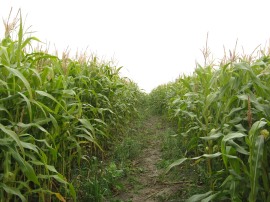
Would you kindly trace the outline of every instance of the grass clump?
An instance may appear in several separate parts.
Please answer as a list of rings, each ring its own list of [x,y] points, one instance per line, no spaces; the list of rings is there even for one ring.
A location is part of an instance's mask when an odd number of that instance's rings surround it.
[[[126,162],[129,160],[131,161],[135,159],[140,153],[140,151],[142,147],[142,143],[141,143],[137,140],[131,137],[127,137],[117,144],[114,145],[116,145],[114,149],[114,159],[119,162]]]
[[[100,202],[104,201],[107,197],[111,197],[123,189],[123,185],[120,182],[120,180],[123,175],[123,170],[117,168],[116,164],[112,162],[109,162],[109,165],[99,161],[99,159],[92,157],[88,164],[83,165],[81,169],[77,171],[76,190],[78,190],[78,197],[79,201],[95,201]]]

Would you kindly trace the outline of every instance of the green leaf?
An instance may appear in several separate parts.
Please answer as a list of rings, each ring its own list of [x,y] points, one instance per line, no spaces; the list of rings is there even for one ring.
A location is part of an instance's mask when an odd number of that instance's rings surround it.
[[[60,107],[66,111],[64,107],[56,100],[57,99],[53,97],[53,96],[46,92],[38,90],[36,90],[36,94],[37,93],[42,96],[44,96],[52,100],[57,103]]]
[[[0,187],[5,190],[6,193],[18,196],[21,200],[22,202],[26,202],[27,201],[25,197],[21,194],[20,190],[14,187],[10,187],[5,184],[0,182]]]
[[[33,182],[38,185],[40,185],[40,184],[34,170],[32,166],[19,155],[18,151],[16,151],[10,147],[9,146],[9,151],[10,151],[14,159],[16,159],[16,160],[20,167],[22,171],[26,176],[27,178]]]
[[[236,143],[232,140],[230,140],[229,139],[228,144],[233,146],[238,152],[245,155],[249,155],[249,152],[244,149],[245,148]]]
[[[68,95],[72,97],[76,95],[76,92],[73,90],[64,90],[62,91],[63,95]]]
[[[27,105],[29,116],[29,121],[31,124],[32,120],[32,108],[30,102],[30,100],[23,94],[19,92],[17,93],[20,94],[23,98],[25,101]]]
[[[22,44],[21,48],[23,49],[26,45],[30,44],[30,41],[33,40],[40,42],[41,42],[38,38],[34,37],[29,37],[25,40],[24,41]]]
[[[252,144],[256,131],[257,131],[257,130],[263,127],[268,123],[262,120],[264,119],[259,120],[261,121],[256,121],[252,126],[249,132],[249,138]]]
[[[231,156],[227,154],[229,154],[227,148],[229,146],[226,146],[227,141],[232,140],[237,138],[241,138],[246,136],[245,134],[238,132],[233,132],[223,137],[221,144],[221,151],[223,155],[222,156],[224,164],[227,170],[228,166],[228,157],[229,157]]]
[[[90,142],[92,142],[102,151],[104,151],[100,145],[98,143],[92,136],[85,128],[81,128],[81,130],[82,130],[87,134],[79,134],[75,136],[84,138]]]
[[[201,139],[206,140],[215,140],[222,136],[223,134],[221,132],[217,132],[219,133],[212,134],[209,136],[204,137],[200,137]]]
[[[235,117],[228,122],[229,124],[234,125],[239,124],[242,120],[242,118],[238,116]]]
[[[14,141],[10,138],[1,138],[0,142],[0,146],[10,146],[12,143]]]
[[[68,185],[70,193],[73,198],[74,200],[75,198],[75,202],[76,202],[76,192],[74,187],[70,182]]]
[[[181,164],[188,159],[186,158],[182,158],[180,159],[179,159],[174,162],[166,168],[165,173],[165,174],[169,172],[171,169],[172,168]]]
[[[14,141],[15,139],[15,141],[20,148],[23,153],[24,153],[24,150],[20,140],[17,134],[13,131],[8,128],[7,128],[0,123],[0,129],[5,133],[10,136]]]
[[[0,111],[2,111],[6,112],[9,117],[10,120],[12,120],[12,116],[10,112],[4,107],[0,105]]]
[[[40,175],[37,177],[44,179],[48,179],[53,178],[59,182],[63,184],[68,184],[66,180],[62,175],[58,173],[57,175]]]
[[[89,120],[85,119],[79,119],[79,120],[83,125],[84,127],[90,130],[93,135],[95,135],[95,130],[91,123],[90,124]]]
[[[222,153],[218,152],[217,153],[211,154],[203,154],[202,157],[209,158],[214,158],[218,157],[222,155]]]
[[[191,159],[196,160],[202,158],[200,157],[210,158],[214,158],[218,157],[222,155],[222,153],[218,152],[217,153],[209,154],[204,154],[200,156],[191,158]]]
[[[264,149],[264,137],[263,135],[259,135],[256,139],[255,146],[252,153],[250,164],[250,181],[251,191],[249,196],[249,200],[252,202],[255,202],[256,200],[257,194],[260,186],[258,181],[261,171],[261,166],[263,157]]]
[[[229,133],[228,135],[224,136],[224,139],[223,137],[222,142],[227,142],[229,140],[237,138],[245,137],[246,135],[242,133],[236,132],[234,133]]]
[[[239,108],[232,108],[228,115],[225,117],[230,117],[231,116],[236,112],[243,110],[243,108],[241,107],[237,107]]]
[[[45,165],[45,167],[49,170],[53,172],[58,173],[54,166],[50,165]]]
[[[9,55],[7,49],[7,47],[1,46],[0,47],[0,55],[1,57],[3,53],[4,57],[1,58],[1,64],[10,66],[10,60]]]
[[[22,81],[28,92],[30,97],[31,100],[33,96],[32,95],[32,90],[29,83],[25,77],[24,78],[23,74],[16,69],[5,66],[6,69],[10,72],[16,76]]]
[[[22,128],[29,129],[32,127],[35,127],[47,134],[49,134],[47,130],[40,125],[36,123],[32,123],[26,124],[20,122],[16,125]]]
[[[212,93],[209,93],[211,94],[207,95],[204,108],[204,111],[207,110],[210,105],[214,102],[216,102],[216,101],[218,97],[218,93],[216,92]]]
[[[200,201],[202,202],[206,202],[213,201],[213,199],[214,199],[221,193],[219,192],[216,193],[211,195],[207,197]]]
[[[235,128],[240,132],[246,132],[247,130],[241,125],[243,124],[239,124],[235,125]]]
[[[61,129],[60,128],[57,121],[54,116],[53,117],[50,113],[50,118],[55,129],[55,131],[54,135],[58,135],[59,134]]]
[[[206,198],[212,193],[213,193],[213,191],[209,191],[209,192],[202,194],[197,194],[190,197],[190,198],[185,201],[187,202],[194,202],[201,201]]]
[[[37,153],[39,153],[37,149],[37,146],[31,143],[21,141],[21,144],[24,148],[32,150],[36,152]]]

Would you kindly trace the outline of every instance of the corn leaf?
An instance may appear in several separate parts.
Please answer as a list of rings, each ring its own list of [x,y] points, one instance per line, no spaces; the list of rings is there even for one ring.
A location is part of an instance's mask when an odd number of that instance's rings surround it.
[[[20,198],[22,202],[26,202],[27,201],[26,199],[22,194],[19,189],[18,189],[14,187],[10,187],[5,184],[0,182],[0,187],[6,191],[4,192],[7,192],[9,194],[15,195],[19,197]]]
[[[22,171],[26,176],[27,178],[33,182],[38,185],[40,185],[40,184],[34,170],[32,166],[19,155],[19,153],[10,147],[9,146],[9,151],[10,151],[13,157],[19,165]]]
[[[258,181],[261,171],[261,167],[263,155],[264,147],[264,137],[263,135],[259,135],[256,139],[255,146],[253,150],[251,158],[250,171],[250,181],[251,191],[249,196],[249,200],[252,202],[255,202],[259,187],[259,183]]]
[[[29,94],[31,100],[33,96],[32,95],[32,90],[28,81],[27,80],[19,70],[12,68],[11,68],[7,66],[5,66],[6,69],[21,80],[26,88]]]
[[[180,159],[179,159],[174,162],[167,167],[165,171],[165,174],[169,172],[172,168],[181,164],[187,160],[189,158],[182,158]]]
[[[214,192],[212,191],[210,191],[203,194],[199,194],[191,196],[190,198],[185,201],[187,202],[194,202],[201,201],[206,198],[212,193]]]
[[[15,141],[20,148],[23,153],[24,153],[24,150],[20,140],[18,136],[15,132],[4,126],[0,123],[0,128],[3,132],[9,136],[14,140],[15,140]]]

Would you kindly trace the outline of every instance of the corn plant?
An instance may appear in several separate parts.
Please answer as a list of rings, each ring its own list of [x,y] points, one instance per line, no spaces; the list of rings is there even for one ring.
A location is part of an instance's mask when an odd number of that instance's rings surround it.
[[[114,67],[110,62],[100,62],[96,57],[71,59],[65,53],[61,59],[42,51],[26,51],[33,41],[40,41],[33,36],[26,38],[23,27],[22,19],[20,16],[17,37],[14,41],[8,31],[12,30],[7,28],[5,36],[0,43],[0,142],[1,151],[0,158],[2,163],[0,167],[0,201],[61,201],[72,200],[76,201],[76,191],[72,182],[76,179],[73,170],[80,169],[81,164],[92,156],[103,156],[110,139],[115,138],[126,127],[128,122],[136,115],[137,96],[139,92],[137,85],[130,81],[119,76],[119,68]]]
[[[167,173],[171,168],[188,161],[195,161],[197,165],[201,164],[205,165],[205,173],[209,181],[209,192],[191,197],[189,201],[207,201],[221,199],[229,199],[233,201],[241,201],[245,200],[254,201],[258,200],[267,201],[270,199],[268,194],[269,186],[268,156],[269,114],[270,110],[269,105],[269,76],[270,70],[269,55],[265,54],[260,58],[252,61],[245,58],[239,58],[235,57],[231,60],[223,61],[217,69],[211,64],[205,67],[198,65],[193,74],[194,75],[181,77],[169,88],[175,93],[170,93],[171,97],[167,101],[167,110],[170,116],[178,121],[178,129],[179,136],[185,143],[185,156],[172,164],[167,169]]]

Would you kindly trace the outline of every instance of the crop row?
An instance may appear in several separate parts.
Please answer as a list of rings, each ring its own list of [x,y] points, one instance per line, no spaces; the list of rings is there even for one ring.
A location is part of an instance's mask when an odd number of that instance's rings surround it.
[[[259,58],[243,57],[234,57],[225,59],[217,67],[213,64],[203,67],[198,65],[193,74],[188,76],[182,76],[174,82],[160,86],[152,91],[150,95],[151,102],[156,104],[157,112],[165,114],[177,125],[179,138],[181,143],[184,156],[173,163],[167,168],[167,172],[174,167],[188,162],[201,167],[201,171],[205,177],[203,182],[209,186],[209,192],[192,196],[189,201],[220,201],[224,200],[237,201],[269,201],[270,172],[269,157],[270,148],[269,144],[270,108],[270,55],[263,52]]]
[[[83,56],[77,59],[69,59],[65,54],[61,59],[42,51],[31,50],[32,41],[39,41],[37,38],[24,34],[22,20],[20,20],[16,40],[11,39],[8,27],[13,25],[6,25],[6,35],[0,42],[0,163],[0,201],[33,201],[76,200],[76,191],[73,184],[75,170],[80,168],[82,161],[88,161],[93,155],[102,157],[109,145],[110,141],[122,132],[132,117],[137,116],[136,108],[137,98],[140,92],[136,84],[125,78],[119,77],[120,68],[115,68],[111,62],[101,62],[95,57],[87,58]]]

